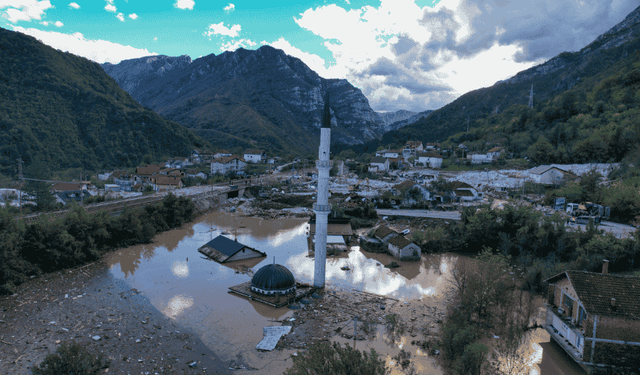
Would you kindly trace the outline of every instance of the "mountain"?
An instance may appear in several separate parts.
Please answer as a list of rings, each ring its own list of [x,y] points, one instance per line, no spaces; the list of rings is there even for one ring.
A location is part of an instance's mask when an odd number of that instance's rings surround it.
[[[314,153],[318,145],[319,131],[325,95],[329,95],[334,124],[331,142],[352,145],[379,138],[385,131],[384,125],[378,114],[371,109],[365,96],[345,79],[323,79],[301,61],[269,46],[264,46],[256,50],[239,49],[234,52],[225,52],[219,55],[210,55],[191,61],[186,57],[153,56],[124,61],[118,64],[104,64],[103,68],[110,75],[140,103],[165,117],[192,129],[215,146],[224,148],[241,147],[262,148],[278,153]]]
[[[406,112],[412,114],[408,116],[388,116],[387,119],[392,120],[393,118],[393,121],[385,123],[385,128],[387,132],[390,131],[399,129],[407,125],[412,124],[416,122],[421,119],[426,117],[434,111],[432,110],[427,110],[419,113],[406,111],[399,111],[395,113],[402,112]]]
[[[580,51],[562,53],[543,64],[533,67],[495,85],[464,94],[456,100],[415,123],[385,134],[381,141],[368,143],[359,149],[369,151],[374,150],[380,145],[403,144],[408,138],[431,142],[448,140],[448,145],[455,146],[463,142],[473,150],[482,151],[495,145],[505,146],[517,156],[530,156],[540,162],[563,162],[618,161],[634,149],[640,140],[640,130],[635,126],[640,110],[640,7],[632,12],[622,21]],[[534,93],[533,108],[527,106],[532,85]]]
[[[415,112],[404,110],[400,110],[393,112],[377,112],[383,122],[385,128],[388,128],[391,124],[408,119],[417,114],[417,112]]]
[[[100,65],[83,58],[48,47],[30,36],[0,28],[0,173],[10,175],[17,174],[17,158],[23,159],[27,178],[29,173],[72,168],[95,170],[109,167],[132,166],[142,162],[150,162],[173,156],[187,156],[194,147],[200,147],[206,143],[177,123],[166,120],[152,111],[144,108],[119,87],[113,79],[106,74]]]

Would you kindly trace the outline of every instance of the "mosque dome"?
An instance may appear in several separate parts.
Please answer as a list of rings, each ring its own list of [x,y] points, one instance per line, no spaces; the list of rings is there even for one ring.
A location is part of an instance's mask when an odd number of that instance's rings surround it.
[[[256,272],[251,281],[251,290],[264,295],[287,294],[294,291],[296,288],[296,284],[295,279],[290,270],[283,266],[278,264],[268,264]]]

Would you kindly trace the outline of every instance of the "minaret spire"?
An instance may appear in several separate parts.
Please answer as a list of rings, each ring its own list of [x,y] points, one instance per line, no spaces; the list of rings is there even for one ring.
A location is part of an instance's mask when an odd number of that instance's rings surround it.
[[[319,157],[316,163],[318,171],[318,189],[317,202],[313,208],[316,215],[315,256],[314,279],[314,286],[317,288],[324,288],[325,284],[326,264],[326,254],[327,236],[328,216],[331,211],[331,207],[328,202],[329,172],[332,166],[332,162],[330,157],[331,119],[329,103],[329,96],[327,92],[324,102],[324,107],[320,135]]]

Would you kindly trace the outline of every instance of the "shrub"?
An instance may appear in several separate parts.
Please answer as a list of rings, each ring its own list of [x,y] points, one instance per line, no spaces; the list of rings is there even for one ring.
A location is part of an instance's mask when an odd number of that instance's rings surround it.
[[[32,369],[33,375],[96,375],[103,369],[109,367],[109,361],[101,354],[94,354],[84,346],[72,341],[71,343],[63,343],[57,348],[56,352],[47,356],[44,361]]]
[[[373,349],[369,352],[362,352],[347,345],[344,347],[337,343],[330,344],[325,342],[317,342],[311,346],[308,352],[293,358],[293,366],[286,371],[284,375],[340,375],[344,374],[357,375],[382,375],[388,373],[384,360],[380,359],[378,353]]]

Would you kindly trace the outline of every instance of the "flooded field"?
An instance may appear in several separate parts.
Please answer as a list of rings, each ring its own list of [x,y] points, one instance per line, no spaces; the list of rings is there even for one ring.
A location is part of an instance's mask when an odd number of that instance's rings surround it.
[[[274,261],[289,268],[299,282],[313,283],[313,259],[307,256],[306,220],[296,219],[264,220],[260,218],[237,216],[233,214],[215,212],[202,217],[195,223],[158,235],[152,244],[119,250],[109,255],[107,261],[111,273],[147,297],[155,308],[193,332],[231,367],[257,369],[263,374],[280,374],[291,365],[290,357],[294,350],[259,352],[253,348],[262,338],[262,327],[276,325],[293,316],[293,311],[286,308],[275,309],[229,293],[227,288],[250,280],[253,273],[261,267]],[[345,255],[328,258],[326,283],[346,290],[353,289],[395,298],[402,302],[422,299],[426,305],[432,299],[445,300],[448,273],[457,258],[452,255],[440,254],[424,257],[422,261],[413,263],[399,262],[402,267],[392,270],[383,267],[393,259],[386,255],[362,252],[356,247]],[[388,362],[402,348],[412,352],[412,359],[419,374],[443,374],[435,359],[410,343],[415,339],[407,335],[390,339],[381,326],[368,341],[357,341],[358,350],[372,348],[387,354]],[[267,257],[224,265],[205,259],[196,249],[222,233],[239,242],[266,253]],[[530,342],[532,355],[532,374],[581,374],[568,368],[561,349],[552,346],[546,333],[538,329]],[[349,341],[340,337],[334,337],[339,342]],[[341,270],[344,265],[349,265],[350,271]],[[548,373],[545,368],[554,369]]]

